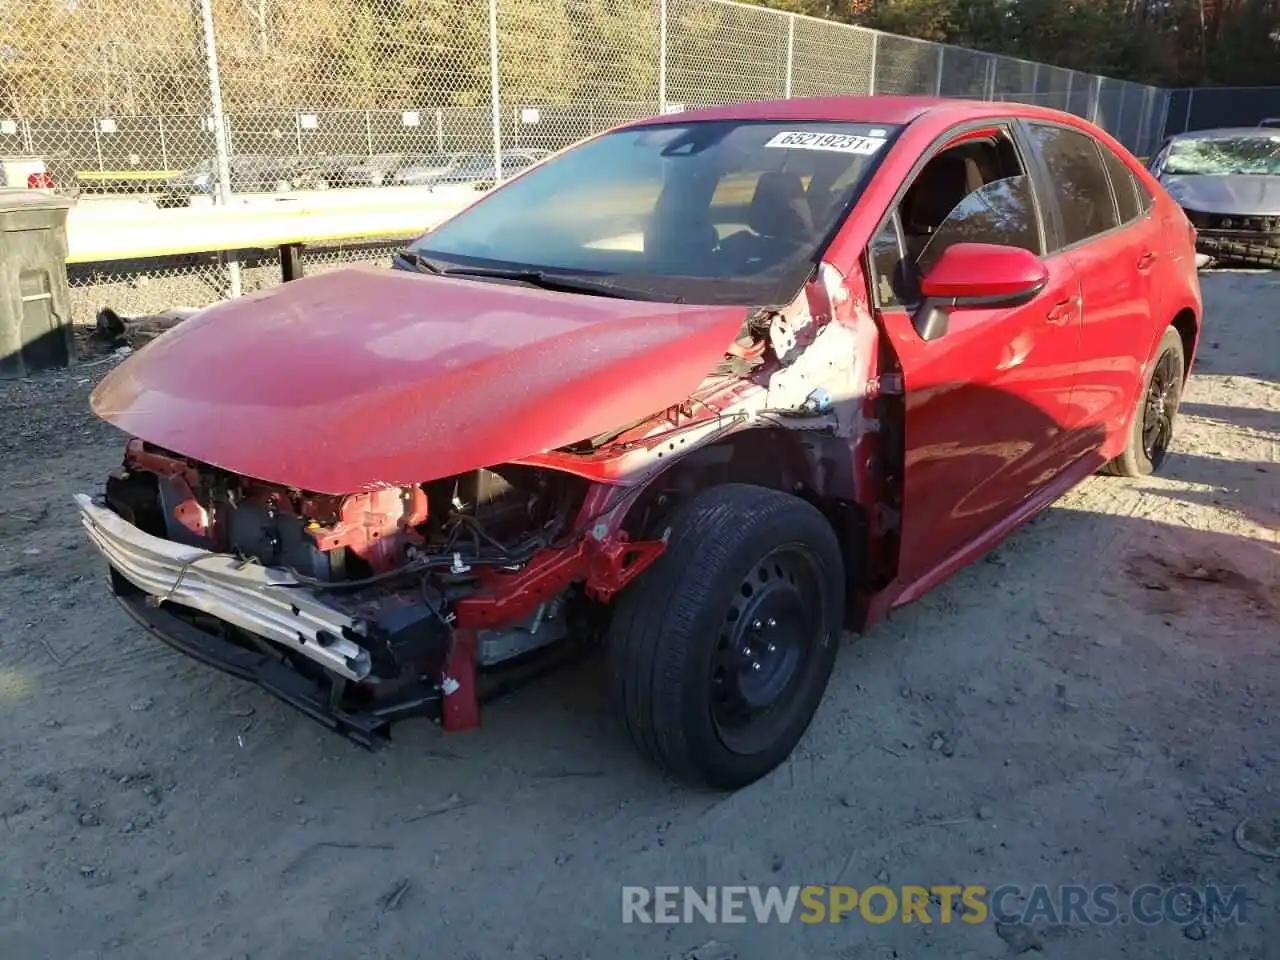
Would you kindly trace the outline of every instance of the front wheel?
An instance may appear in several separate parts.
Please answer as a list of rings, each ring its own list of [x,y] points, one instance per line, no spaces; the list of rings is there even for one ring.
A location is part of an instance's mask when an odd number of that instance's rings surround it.
[[[839,544],[829,522],[814,506],[798,498],[766,488],[728,483],[702,492],[671,519],[668,546],[663,555],[617,600],[609,636],[613,691],[630,737],[641,753],[680,781],[732,790],[759,779],[786,760],[809,726],[827,686],[837,652],[845,598],[845,573]]]
[[[1185,359],[1181,335],[1171,325],[1165,332],[1158,347],[1155,361],[1148,375],[1133,418],[1126,447],[1122,454],[1104,466],[1102,472],[1117,476],[1135,477],[1148,475],[1159,469],[1166,458],[1172,438],[1185,375]]]

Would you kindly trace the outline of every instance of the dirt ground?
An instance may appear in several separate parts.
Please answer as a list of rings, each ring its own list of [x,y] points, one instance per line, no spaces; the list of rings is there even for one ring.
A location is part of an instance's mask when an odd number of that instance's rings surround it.
[[[1280,863],[1243,852],[1232,837],[1243,817],[1280,815],[1280,536],[1280,274],[1221,272],[1203,276],[1208,312],[1200,363],[1188,389],[1174,452],[1160,480],[1091,479],[986,559],[844,649],[824,705],[797,754],[772,777],[731,796],[675,789],[640,762],[613,725],[599,662],[580,665],[487,710],[482,730],[446,737],[425,721],[400,726],[394,747],[375,756],[347,744],[258,691],[188,660],[142,634],[107,597],[101,564],[73,519],[71,493],[89,489],[117,461],[121,439],[87,412],[86,395],[111,362],[0,385],[0,908],[0,958],[350,958],[359,957],[548,958],[996,958],[1022,951],[1063,958],[1259,958],[1280,955]],[[869,884],[1211,884],[1249,888],[1245,925],[1068,925],[1013,933],[994,924],[888,924],[623,926],[621,885],[836,883]]]

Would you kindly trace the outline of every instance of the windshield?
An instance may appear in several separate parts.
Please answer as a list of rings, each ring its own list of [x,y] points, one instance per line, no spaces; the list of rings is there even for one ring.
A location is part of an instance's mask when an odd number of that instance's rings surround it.
[[[1220,138],[1197,138],[1174,140],[1164,167],[1166,173],[1175,175],[1242,174],[1280,175],[1280,134],[1266,134],[1257,136],[1236,136]]]
[[[637,128],[607,134],[563,153],[499,189],[411,245],[413,252],[440,263],[608,277],[626,288],[648,291],[657,299],[750,305],[788,303],[809,275],[830,233],[859,193],[876,158],[897,128],[848,123],[704,121]]]

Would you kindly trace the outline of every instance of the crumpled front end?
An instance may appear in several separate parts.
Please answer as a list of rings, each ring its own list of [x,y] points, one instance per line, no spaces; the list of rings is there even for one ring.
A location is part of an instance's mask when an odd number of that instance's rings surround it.
[[[169,602],[215,618],[232,628],[254,634],[296,652],[302,653],[335,674],[355,682],[368,678],[373,667],[369,651],[359,643],[367,625],[322,600],[290,572],[246,562],[238,557],[178,543],[151,535],[130,524],[103,502],[82,494],[75,496],[86,533],[114,571],[150,598],[148,606],[156,609]]]
[[[386,741],[392,721],[424,715],[454,730],[476,725],[485,672],[527,667],[574,634],[588,639],[592,611],[657,558],[662,544],[628,543],[610,522],[630,502],[632,491],[537,467],[502,465],[422,484],[340,496],[312,494],[237,476],[134,440],[99,496],[76,496],[83,527],[108,564],[113,592],[128,613],[160,638],[197,659],[254,682],[366,747]]]
[[[860,504],[876,496],[876,398],[863,390],[874,381],[875,331],[837,272],[826,265],[786,309],[688,308],[597,298],[566,299],[517,287],[477,294],[478,284],[354,275],[338,288],[314,287],[253,312],[242,303],[188,321],[140,351],[94,393],[94,411],[135,437],[100,495],[78,500],[86,531],[110,565],[113,590],[125,609],[154,634],[190,655],[254,682],[366,746],[383,742],[394,719],[425,714],[452,731],[475,726],[481,700],[594,647],[609,622],[608,604],[663,553],[675,511],[709,484],[744,481],[805,493],[820,502]],[[281,337],[318,311],[323,322],[299,350],[313,376],[273,380],[270,353],[253,349],[266,328]],[[357,325],[320,301],[324,292],[349,297],[362,283],[388,305],[375,322]],[[859,509],[833,510],[854,537],[888,535]],[[410,299],[435,291],[430,322],[385,293],[386,281]],[[496,298],[492,310],[481,311],[461,294]]]

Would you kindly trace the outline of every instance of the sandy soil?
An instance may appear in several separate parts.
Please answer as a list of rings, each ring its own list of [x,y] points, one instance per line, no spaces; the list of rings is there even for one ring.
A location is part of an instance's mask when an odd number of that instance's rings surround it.
[[[1241,851],[1232,834],[1242,817],[1279,815],[1280,572],[1280,275],[1222,271],[1204,276],[1208,313],[1202,359],[1186,395],[1175,451],[1159,480],[1091,479],[990,556],[870,634],[847,643],[820,714],[793,760],[765,781],[729,797],[674,789],[641,763],[613,726],[598,662],[581,665],[488,710],[482,730],[446,738],[427,722],[402,725],[393,749],[373,756],[336,738],[257,691],[190,661],[144,636],[107,598],[100,564],[74,522],[69,495],[92,486],[117,459],[120,439],[86,412],[85,396],[110,363],[0,385],[0,837],[0,958],[326,958],[379,957],[661,958],[687,955],[713,938],[727,947],[700,954],[742,958],[989,958],[1030,950],[1050,957],[1257,958],[1275,956],[1280,932],[1280,864]],[[1022,934],[984,925],[622,926],[621,884],[830,883],[869,883],[1244,884],[1250,892],[1246,925],[1065,926]]]

